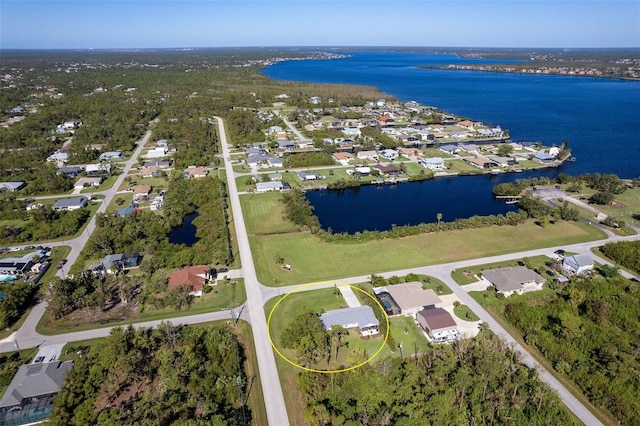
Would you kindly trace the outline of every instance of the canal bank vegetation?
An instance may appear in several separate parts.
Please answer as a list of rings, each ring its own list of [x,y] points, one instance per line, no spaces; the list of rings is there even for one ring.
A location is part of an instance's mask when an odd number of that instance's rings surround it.
[[[115,328],[108,338],[91,346],[84,356],[77,359],[60,392],[56,396],[50,421],[52,425],[141,423],[168,424],[182,423],[243,425],[253,422],[252,409],[245,403],[252,386],[252,378],[248,375],[247,352],[252,350],[247,344],[247,339],[241,339],[234,330],[224,326],[195,327],[191,326],[175,327],[169,323],[163,323],[156,330],[125,328]]]
[[[610,419],[612,413],[619,424],[636,424],[640,402],[637,397],[640,390],[640,381],[637,374],[640,368],[639,353],[640,331],[637,326],[637,319],[640,314],[640,302],[636,295],[640,288],[640,284],[604,269],[600,275],[585,277],[572,277],[567,285],[552,285],[544,291],[498,299],[492,291],[472,292],[473,297],[491,313],[513,326],[522,336],[523,342],[541,355],[562,381],[570,380],[575,383],[583,394]]]

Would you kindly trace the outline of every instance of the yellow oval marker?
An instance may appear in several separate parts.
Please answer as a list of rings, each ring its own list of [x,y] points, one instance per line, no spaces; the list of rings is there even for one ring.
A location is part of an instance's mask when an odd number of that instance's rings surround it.
[[[267,319],[267,325],[268,337],[272,347],[281,358],[292,365],[306,371],[318,373],[339,373],[353,370],[363,366],[375,358],[383,349],[387,341],[389,333],[389,318],[379,301],[369,293],[359,288],[352,285],[335,282],[323,282],[319,283],[304,284],[295,288],[281,297],[272,308]],[[386,324],[386,333],[383,341],[380,347],[373,355],[363,362],[347,368],[336,370],[322,370],[305,367],[289,359],[282,353],[278,349],[274,343],[270,328],[270,324],[273,313],[281,302],[290,295],[308,287],[317,286],[348,286],[366,295],[376,302],[381,311],[384,315]]]

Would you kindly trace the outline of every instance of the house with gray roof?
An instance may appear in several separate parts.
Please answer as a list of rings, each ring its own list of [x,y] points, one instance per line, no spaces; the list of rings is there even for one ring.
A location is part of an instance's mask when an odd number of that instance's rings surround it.
[[[357,328],[359,332],[362,336],[371,336],[379,333],[379,323],[371,307],[367,306],[361,306],[359,307],[347,308],[332,310],[320,315],[320,319],[324,325],[325,329],[330,330],[334,325],[339,325],[347,329],[352,329]]]
[[[19,190],[26,186],[26,183],[23,181],[11,181],[7,182],[0,182],[0,190],[6,190],[10,192],[14,192]]]
[[[592,258],[588,255],[584,254],[579,254],[577,255],[565,256],[563,260],[563,268],[567,271],[572,274],[579,275],[587,273],[589,271],[593,270],[594,266],[594,262]]]
[[[533,291],[541,290],[546,279],[535,272],[525,267],[519,266],[517,267],[509,267],[482,271],[481,274],[484,279],[494,286],[495,290],[507,297],[515,293],[520,294]]]
[[[25,364],[21,366],[6,390],[0,402],[0,424],[23,424],[39,422],[47,418],[53,405],[53,398],[64,385],[67,376],[73,367],[73,361]]]
[[[67,198],[58,200],[52,207],[53,210],[61,211],[64,210],[70,211],[79,209],[87,206],[88,202],[89,201],[87,197],[76,197],[74,198]]]
[[[281,191],[285,188],[284,187],[283,183],[280,181],[270,181],[266,182],[260,182],[256,184],[256,192],[260,193],[276,191]]]
[[[122,253],[118,254],[107,255],[103,258],[101,262],[103,269],[109,273],[114,273],[121,270],[134,268],[139,266],[143,256],[139,253]]]

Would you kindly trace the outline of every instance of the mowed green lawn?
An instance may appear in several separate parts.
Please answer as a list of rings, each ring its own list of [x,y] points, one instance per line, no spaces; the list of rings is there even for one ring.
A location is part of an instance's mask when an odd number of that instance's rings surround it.
[[[241,196],[241,199],[258,277],[266,285],[285,285],[362,275],[502,254],[533,249],[563,245],[605,238],[605,234],[595,228],[579,222],[562,222],[542,228],[530,221],[516,227],[506,226],[434,233],[395,239],[380,240],[363,243],[326,243],[308,232],[297,232],[297,227],[282,218],[283,206],[279,201],[280,193]],[[279,257],[283,258],[285,263],[291,265],[291,270],[286,271],[275,261]]]

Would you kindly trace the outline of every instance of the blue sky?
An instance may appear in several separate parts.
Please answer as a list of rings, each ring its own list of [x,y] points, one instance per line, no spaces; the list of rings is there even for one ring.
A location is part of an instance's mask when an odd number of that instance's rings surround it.
[[[212,0],[204,1],[113,0],[109,1],[58,1],[0,0],[0,48],[133,48],[259,46],[438,46],[501,47],[640,47],[640,1],[579,1],[575,0],[553,1],[460,1],[456,0],[436,1],[357,0],[233,1]]]

